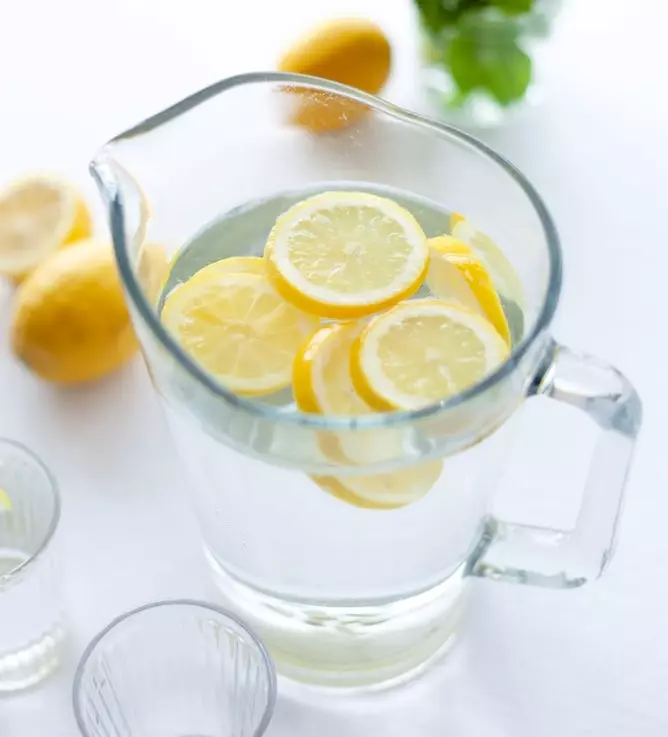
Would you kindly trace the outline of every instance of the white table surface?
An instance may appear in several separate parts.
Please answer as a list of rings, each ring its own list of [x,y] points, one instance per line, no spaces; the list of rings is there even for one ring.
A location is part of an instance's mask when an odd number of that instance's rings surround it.
[[[603,580],[568,594],[476,581],[470,619],[462,646],[423,680],[381,696],[350,699],[317,697],[283,684],[270,737],[400,735],[470,737],[664,737],[668,729],[668,637],[666,633],[668,534],[668,474],[664,446],[668,404],[665,397],[668,242],[665,221],[668,174],[668,10],[663,0],[570,0],[555,36],[546,84],[547,103],[516,124],[486,138],[525,170],[542,192],[558,224],[564,245],[566,281],[555,333],[561,340],[613,361],[632,378],[645,402],[645,422],[630,483],[617,556]],[[75,179],[98,205],[86,167],[89,157],[110,135],[197,88],[232,73],[271,67],[280,49],[302,28],[325,15],[357,9],[385,25],[396,50],[395,75],[386,96],[397,102],[416,105],[414,17],[408,0],[257,0],[248,3],[229,0],[57,0],[5,0],[0,6],[0,178],[7,179],[33,169],[51,169]],[[74,643],[60,673],[30,693],[0,699],[0,737],[75,737],[69,694],[74,665],[85,643],[116,614],[150,600],[205,595],[206,577],[182,477],[141,360],[108,381],[79,390],[59,391],[31,377],[10,355],[6,338],[11,290],[0,284],[0,435],[21,439],[45,459],[60,480],[65,504],[59,541],[67,557],[63,584],[69,605]],[[500,508],[529,521],[556,521],[572,512],[578,485],[563,468],[573,440],[546,427],[544,414],[528,412],[522,422],[521,469],[516,458]],[[540,475],[553,481],[543,490]]]

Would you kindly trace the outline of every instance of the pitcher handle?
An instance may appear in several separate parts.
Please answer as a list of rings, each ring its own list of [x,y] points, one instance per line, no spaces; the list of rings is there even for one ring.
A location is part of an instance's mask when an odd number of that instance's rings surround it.
[[[562,346],[552,342],[551,360],[536,382],[533,395],[549,397],[581,409],[600,427],[600,436],[595,447],[575,527],[570,530],[565,530],[506,522],[492,518],[488,520],[482,542],[470,566],[469,574],[492,579],[552,588],[575,588],[599,577],[609,563],[614,549],[617,526],[622,506],[625,485],[642,416],[642,408],[639,396],[627,379],[616,369],[591,357],[577,354]]]

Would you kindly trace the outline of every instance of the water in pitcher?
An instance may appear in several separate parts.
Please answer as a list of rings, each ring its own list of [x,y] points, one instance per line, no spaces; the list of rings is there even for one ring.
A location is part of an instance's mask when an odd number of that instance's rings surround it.
[[[194,494],[209,560],[224,598],[254,626],[267,641],[283,673],[314,682],[358,685],[394,677],[449,643],[460,616],[465,561],[476,543],[489,496],[479,489],[492,489],[493,476],[506,449],[506,434],[503,429],[451,457],[370,473],[364,467],[368,447],[324,443],[319,453],[342,454],[354,462],[334,474],[313,473],[310,468],[284,468],[239,452],[202,429],[204,415],[211,426],[209,409],[194,399],[185,413],[167,404],[167,417],[183,456],[200,485]],[[205,226],[178,252],[159,300],[158,312],[194,358],[226,364],[216,347],[216,316],[207,304],[187,299],[190,311],[184,321],[185,288],[209,289],[206,270],[223,263],[221,290],[229,283],[236,257],[265,256],[268,237],[279,217],[315,195],[353,192],[379,196],[411,214],[429,240],[446,234],[444,242],[432,241],[429,268],[405,300],[446,300],[462,306],[464,329],[482,330],[482,340],[505,354],[523,335],[522,289],[502,251],[461,218],[434,203],[403,191],[357,182],[337,182],[285,193],[238,207]],[[363,399],[333,386],[341,380],[341,354],[366,350],[362,334],[371,318],[394,311],[383,306],[370,315],[326,314],[304,328],[310,348],[297,353],[291,384],[270,390],[240,392],[286,413],[321,410],[308,402],[337,405],[381,411],[389,394],[363,376],[356,385]],[[319,377],[309,378],[320,360],[310,334],[324,330],[321,343],[330,342]],[[430,391],[426,377],[405,378],[403,367],[396,378]],[[188,333],[195,322],[208,325],[209,342]],[[473,370],[478,354],[464,359],[462,371]],[[392,365],[398,349],[389,345],[385,367]],[[457,368],[446,378],[454,383],[462,380]],[[378,443],[395,442],[389,433],[377,436]],[[468,336],[453,335],[467,351]],[[252,262],[238,262],[241,270],[257,268]],[[438,534],[444,520],[448,520],[448,535]]]

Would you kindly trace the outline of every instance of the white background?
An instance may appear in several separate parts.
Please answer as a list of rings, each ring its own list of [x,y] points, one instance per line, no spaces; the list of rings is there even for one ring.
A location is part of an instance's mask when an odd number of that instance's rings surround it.
[[[606,578],[588,588],[565,594],[476,581],[470,620],[461,648],[425,678],[397,692],[356,699],[315,697],[283,684],[270,737],[405,735],[456,737],[663,737],[668,730],[668,637],[666,633],[668,477],[665,448],[668,241],[666,223],[668,168],[668,9],[662,0],[570,0],[555,34],[546,84],[547,102],[514,125],[485,137],[522,168],[544,196],[559,226],[565,251],[566,282],[555,334],[563,341],[613,361],[631,377],[645,402],[645,422],[629,487],[617,556]],[[98,206],[85,166],[97,147],[113,134],[197,88],[232,73],[272,67],[280,50],[302,29],[325,15],[357,11],[384,25],[395,47],[395,74],[386,96],[399,103],[417,105],[414,20],[409,0],[186,0],[57,0],[0,0],[0,177],[7,180],[27,171],[49,169],[72,177]],[[0,434],[22,440],[44,458],[60,481],[65,504],[59,541],[67,558],[63,581],[71,616],[74,645],[60,673],[30,693],[0,699],[0,737],[75,737],[69,688],[76,659],[90,637],[119,612],[157,598],[205,595],[205,574],[181,470],[177,465],[141,360],[108,381],[79,390],[59,391],[32,378],[12,359],[5,340],[12,290],[0,284]],[[524,444],[514,458],[503,511],[528,520],[559,522],[570,515],[577,490],[565,469],[574,441],[546,425],[547,412],[523,417]]]

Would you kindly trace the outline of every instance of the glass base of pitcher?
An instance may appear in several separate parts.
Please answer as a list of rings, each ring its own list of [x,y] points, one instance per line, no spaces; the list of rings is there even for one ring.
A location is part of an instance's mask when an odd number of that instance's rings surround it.
[[[466,590],[463,566],[439,584],[417,595],[376,603],[306,603],[277,597],[258,590],[230,574],[210,552],[205,549],[213,573],[217,597],[221,603],[237,613],[262,637],[274,658],[278,672],[287,678],[312,685],[342,688],[390,687],[419,673],[450,649],[456,638],[466,601]]]

